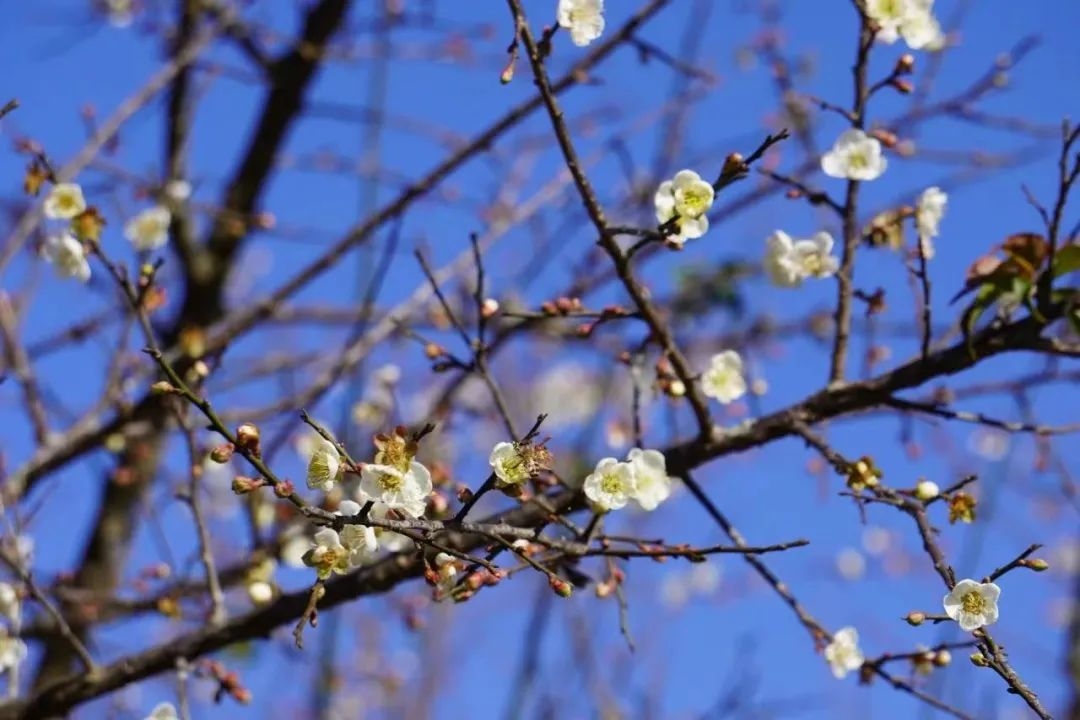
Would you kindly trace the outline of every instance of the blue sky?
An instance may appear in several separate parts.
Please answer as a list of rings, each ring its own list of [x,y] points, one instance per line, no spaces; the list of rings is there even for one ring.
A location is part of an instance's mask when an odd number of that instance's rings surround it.
[[[719,585],[674,608],[673,589],[691,566],[640,562],[629,565],[630,626],[640,648],[631,654],[619,632],[615,604],[585,594],[555,603],[539,656],[538,693],[564,693],[565,717],[589,717],[593,693],[633,713],[647,697],[655,717],[702,718],[739,669],[744,700],[778,704],[774,717],[927,718],[906,695],[834,679],[788,610],[734,557],[717,561]],[[911,629],[898,619],[914,608],[937,612],[944,590],[921,552],[909,520],[877,509],[864,526],[834,477],[807,473],[812,456],[799,442],[785,441],[703,467],[697,476],[752,544],[807,538],[812,545],[768,560],[825,627],[858,626],[868,656],[961,637],[954,627]],[[914,437],[926,451],[915,461],[898,440],[899,421],[881,415],[834,423],[828,438],[847,455],[871,454],[899,488],[924,475],[945,484],[978,471],[986,522],[942,529],[942,542],[961,576],[982,576],[1037,541],[1056,568],[1042,575],[1014,573],[1003,579],[1002,618],[996,630],[1016,669],[1057,710],[1063,701],[1061,608],[1072,579],[1055,559],[1075,556],[1075,509],[1064,502],[1055,476],[1033,473],[1031,438],[1014,438],[1003,455],[989,460],[973,450],[987,434],[973,428],[914,422]],[[12,68],[0,90],[23,105],[1,125],[0,174],[14,197],[25,162],[11,150],[12,140],[29,134],[59,160],[71,157],[86,137],[80,109],[89,104],[104,118],[151,75],[161,58],[160,42],[136,31],[109,28],[79,3],[47,0],[7,8],[0,32],[0,67]],[[268,294],[361,218],[371,193],[382,204],[445,157],[448,147],[393,120],[380,140],[379,161],[390,177],[374,189],[350,174],[317,173],[302,168],[327,150],[355,160],[369,131],[336,120],[311,118],[296,129],[262,206],[277,217],[277,231],[256,234],[229,295],[236,304]],[[539,585],[523,575],[463,606],[423,611],[446,632],[415,635],[401,629],[400,605],[417,587],[336,614],[337,658],[359,670],[364,649],[383,647],[380,664],[401,670],[410,696],[424,686],[415,657],[439,657],[437,717],[499,716],[504,712]],[[1009,233],[1038,227],[1020,185],[1046,200],[1053,187],[1054,141],[1036,142],[951,119],[934,119],[910,136],[920,151],[1023,152],[1023,162],[1000,170],[967,171],[954,164],[892,157],[887,175],[863,189],[863,219],[936,183],[949,192],[949,206],[931,269],[935,317],[943,324],[959,311],[947,303],[971,261]],[[403,32],[393,40],[403,56],[389,67],[385,100],[395,118],[415,118],[454,137],[467,137],[534,92],[523,63],[509,86],[499,85],[510,25],[503,3],[436,2],[442,21],[433,28]],[[778,98],[766,67],[739,62],[740,50],[763,29],[749,2],[682,0],[663,12],[642,35],[659,46],[677,50],[688,22],[704,25],[697,62],[719,78],[699,91],[666,175],[685,166],[713,175],[729,151],[749,152],[773,126]],[[1041,43],[978,108],[1051,128],[1080,106],[1068,69],[1080,66],[1073,30],[1080,22],[1080,5],[1064,0],[1031,4],[986,0],[967,4],[956,48],[947,53],[929,102],[952,97],[976,79],[1023,36],[1037,35]],[[379,302],[387,307],[408,297],[420,280],[411,250],[422,247],[439,267],[468,249],[468,233],[493,231],[479,209],[521,180],[506,200],[522,208],[561,168],[544,115],[536,114],[503,143],[470,164],[402,223],[399,253]],[[660,181],[652,175],[672,72],[623,49],[562,100],[591,178],[619,224],[649,223],[649,207],[626,205],[628,177],[610,141],[620,137],[642,182]],[[492,295],[536,305],[567,286],[592,240],[579,203],[565,186],[532,223],[498,236],[487,256]],[[760,258],[765,235],[780,227],[799,237],[839,227],[825,212],[775,196],[715,226],[705,238],[641,266],[642,278],[659,293],[669,289],[680,268]],[[798,88],[838,103],[848,103],[856,18],[848,2],[782,2],[783,52],[813,66]],[[225,72],[204,78],[205,100],[195,123],[191,167],[196,201],[212,204],[240,152],[261,92],[246,78]],[[72,567],[109,457],[99,453],[57,474],[34,499],[38,576]],[[79,179],[112,221],[104,240],[117,257],[126,257],[121,220],[143,206],[116,167],[152,182],[162,169],[162,103],[153,102],[123,129],[119,149]],[[310,651],[299,657],[283,638],[256,647],[252,658],[232,659],[257,698],[250,709],[199,707],[197,718],[265,717],[307,704],[315,654],[328,653],[329,623],[310,633]],[[89,289],[61,282],[27,252],[0,279],[6,292],[37,288],[22,331],[29,344],[111,305],[102,272]],[[751,369],[770,385],[750,413],[777,410],[820,388],[828,370],[826,350],[804,335],[747,352]],[[750,311],[745,319],[714,313],[682,330],[701,356],[716,350],[714,339],[764,312],[784,321],[831,307],[835,284],[819,280],[793,294],[750,280],[743,291]],[[104,358],[117,339],[114,327],[81,346],[40,360],[36,371],[73,413],[87,410],[101,385]],[[135,542],[134,568],[191,552],[188,513],[168,498],[183,466],[179,445],[153,501],[160,517],[146,523]],[[957,653],[941,694],[979,717],[1027,717],[999,682]],[[611,526],[693,543],[716,544],[719,533],[684,492],[653,515],[613,517]],[[572,347],[518,343],[502,357],[501,380],[512,385],[571,362],[602,373],[610,355]],[[247,337],[225,357],[236,368],[282,349],[336,351],[348,331],[296,327]],[[866,252],[860,255],[857,284],[889,292],[888,322],[911,323],[914,310],[903,268],[894,254]],[[302,303],[351,307],[374,258],[355,253],[297,297]],[[417,407],[445,378],[429,375],[417,345],[393,342],[375,352],[369,367],[392,361],[404,367],[403,407]],[[323,72],[313,94],[319,103],[367,103],[373,74],[366,63],[349,63]],[[460,478],[478,478],[499,428],[456,426],[446,430]],[[148,620],[105,632],[98,648],[109,659],[178,631],[175,626]],[[960,386],[1018,376],[1043,367],[1039,358],[1016,354],[993,360],[950,382]],[[601,436],[572,425],[548,428],[557,457],[580,447],[591,461],[608,452]],[[1043,422],[1066,422],[1073,406],[1060,385],[1031,394]],[[4,422],[0,432],[8,467],[16,467],[33,451],[25,423]],[[255,406],[279,385],[254,382],[214,397],[226,411]],[[156,681],[124,696],[136,718],[173,693],[171,681]],[[214,521],[222,557],[239,558],[244,526],[228,517]],[[262,1],[249,14],[280,29],[295,27],[293,4]],[[466,40],[466,58],[427,60],[412,52],[450,38]],[[901,115],[910,101],[883,92],[870,107],[871,122]],[[556,75],[582,54],[560,34],[550,66]],[[876,46],[870,75],[887,74],[902,46]],[[842,579],[836,557],[861,555],[866,569],[857,581]],[[825,149],[844,126],[836,116],[822,118],[815,144]],[[1008,395],[968,406],[1004,417],[1017,413]],[[617,28],[639,3],[609,0],[608,28]],[[348,393],[342,390],[311,411],[334,422]],[[526,2],[534,27],[554,17],[554,1]],[[275,458],[283,474],[300,477],[302,461],[287,447]],[[522,426],[546,407],[542,399],[515,399]],[[889,339],[892,367],[917,350],[911,339]],[[791,141],[779,149],[779,171],[792,172],[802,156]],[[656,411],[647,438],[657,448],[673,439]],[[210,56],[224,68],[245,67],[238,54],[222,46]],[[577,626],[589,629],[591,663],[572,640]],[[725,191],[718,206],[755,189],[756,178]],[[810,181],[839,198],[843,183],[817,175]],[[946,22],[960,9],[958,1],[937,0],[938,15]],[[13,385],[0,387],[4,414],[19,400]],[[104,717],[109,700],[89,704],[78,717]],[[284,570],[281,584],[298,589],[309,576]],[[361,682],[343,693],[369,699],[375,690]],[[597,305],[622,297],[607,290],[588,299]],[[853,351],[852,374],[867,344],[860,335]],[[1066,462],[1076,462],[1076,450],[1057,443]],[[928,56],[917,53],[917,82]]]

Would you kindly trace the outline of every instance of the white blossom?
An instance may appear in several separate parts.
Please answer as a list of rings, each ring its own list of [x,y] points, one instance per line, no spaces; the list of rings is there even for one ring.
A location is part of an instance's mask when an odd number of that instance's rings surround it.
[[[835,678],[843,678],[849,672],[857,670],[861,667],[864,661],[864,656],[858,645],[858,634],[855,628],[849,626],[838,630],[833,636],[832,642],[825,648],[824,655],[831,668]]]
[[[517,446],[510,442],[499,442],[494,447],[489,456],[489,463],[500,483],[507,485],[521,483],[530,477],[527,460],[521,455]]]
[[[21,639],[9,635],[7,627],[0,626],[0,673],[13,669],[23,662],[27,655],[27,646]]]
[[[583,487],[586,496],[601,512],[623,508],[630,498],[636,494],[636,479],[634,466],[627,462],[620,462],[611,457],[600,459],[592,473],[586,476]]]
[[[373,527],[356,524],[347,524],[339,534],[342,544],[350,551],[350,563],[355,567],[363,564],[375,556],[379,547],[376,533]],[[359,503],[349,500],[345,500],[340,503],[337,514],[344,517],[357,516],[363,508]]]
[[[928,501],[937,497],[940,493],[940,488],[935,482],[924,479],[918,482],[915,488],[915,495],[919,500]]]
[[[162,702],[155,706],[148,716],[144,720],[180,720],[176,709],[172,703]]]
[[[320,489],[329,493],[335,483],[341,478],[343,471],[341,456],[335,444],[320,436],[315,441],[308,465],[306,478],[307,486],[312,489]]]
[[[434,563],[436,567],[436,572],[438,577],[437,586],[440,595],[444,596],[452,590],[456,583],[457,576],[458,572],[457,561],[455,557],[445,552],[439,552],[434,559]]]
[[[902,37],[911,49],[938,49],[944,44],[944,37],[938,22],[932,13],[933,0],[868,0],[866,8],[867,15],[879,28],[874,39],[890,45]]]
[[[923,254],[927,260],[934,256],[934,249],[931,239],[939,235],[939,224],[944,215],[948,195],[935,186],[931,186],[922,192],[917,200],[915,217],[916,227],[920,241],[923,246]]]
[[[414,460],[410,461],[408,469],[404,472],[393,466],[371,463],[364,465],[361,472],[360,491],[368,498],[385,504],[388,509],[397,509],[409,517],[418,518],[425,513],[427,499],[433,488],[429,470],[422,464]]]
[[[304,556],[304,563],[316,569],[320,578],[325,578],[334,573],[343,574],[351,568],[351,551],[344,546],[338,533],[331,528],[323,527],[316,532],[313,539],[314,545]]]
[[[832,148],[822,156],[821,165],[826,175],[837,178],[846,178],[850,180],[869,181],[880,177],[887,167],[887,160],[883,155],[880,141],[855,128],[850,128],[840,135]]]
[[[747,392],[747,385],[743,373],[743,362],[741,357],[735,350],[726,350],[713,356],[710,362],[710,366],[702,375],[702,388],[705,395],[716,399],[723,404],[728,404],[741,397]]]
[[[700,238],[709,229],[709,221],[706,213],[711,207],[715,196],[713,187],[692,170],[681,170],[672,179],[661,182],[654,196],[654,203],[657,221],[662,225],[676,217],[677,233],[668,239],[681,246],[687,239]]]
[[[74,278],[86,283],[91,275],[91,270],[83,244],[67,231],[47,236],[42,251],[44,258],[52,264],[57,275],[66,278]]]
[[[970,579],[963,579],[944,597],[943,603],[946,614],[958,623],[962,629],[969,632],[997,621],[999,613],[998,608],[998,600],[1001,591],[999,586],[993,583],[980,583]]]
[[[108,16],[109,22],[113,27],[120,28],[126,28],[131,24],[134,18],[133,9],[133,0],[105,0],[105,4]]]
[[[671,495],[671,480],[666,471],[666,460],[664,455],[656,450],[645,450],[634,448],[628,452],[627,461],[634,469],[635,481],[635,491],[632,497],[645,511],[652,511]]]
[[[44,212],[47,218],[63,220],[69,220],[85,211],[87,206],[81,187],[75,183],[58,183],[52,187],[44,202]]]
[[[268,582],[259,580],[246,584],[246,590],[249,598],[254,605],[259,606],[267,604],[273,600],[275,592],[274,587]]]
[[[376,528],[375,532],[379,547],[383,550],[389,552],[397,552],[412,547],[413,541],[405,535],[383,528]],[[369,518],[380,520],[391,519],[390,509],[383,503],[375,502],[369,512]]]
[[[132,243],[136,250],[143,251],[152,251],[161,248],[168,242],[171,219],[171,212],[163,206],[155,206],[144,210],[125,224],[124,235]]]
[[[557,21],[559,26],[570,31],[571,39],[576,46],[583,47],[588,45],[602,34],[605,26],[603,0],[559,0],[557,8]]]
[[[778,287],[791,288],[799,287],[806,278],[824,278],[834,275],[839,267],[839,260],[830,254],[834,245],[834,240],[829,233],[822,231],[807,239],[795,241],[784,231],[777,230],[766,239],[766,253],[763,266],[771,282]]]

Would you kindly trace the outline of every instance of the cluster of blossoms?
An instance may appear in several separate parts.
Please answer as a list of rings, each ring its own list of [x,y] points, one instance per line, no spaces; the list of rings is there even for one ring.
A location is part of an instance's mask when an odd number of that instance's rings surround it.
[[[1001,592],[999,586],[991,582],[981,583],[971,579],[963,579],[943,598],[943,606],[948,617],[958,623],[961,629],[970,632],[997,621],[999,613],[997,603]],[[835,633],[832,640],[825,649],[824,655],[835,677],[842,678],[849,672],[859,670],[863,665],[865,658],[858,644],[858,634],[854,627],[845,627]],[[925,620],[925,614],[914,613],[908,617],[911,624],[919,624]]]
[[[893,44],[901,37],[912,50],[938,50],[944,47],[945,39],[939,23],[932,13],[933,0],[868,0],[866,7],[867,16],[878,28],[875,39],[884,43]]]
[[[587,46],[601,35],[605,26],[603,0],[559,0],[557,8],[557,24],[570,32],[572,42],[579,47]]]
[[[657,221],[663,226],[669,226],[672,231],[667,237],[667,241],[679,248],[686,240],[699,238],[709,229],[709,221],[706,214],[714,202],[715,194],[713,186],[701,178],[699,174],[691,170],[681,170],[672,179],[661,182],[654,196],[654,203]]]
[[[371,502],[370,516],[374,518],[404,517],[418,518],[424,515],[433,486],[430,471],[415,459],[418,443],[406,437],[404,429],[399,427],[392,435],[375,435],[376,454],[372,463],[365,463],[359,468],[360,478],[358,497],[359,502],[348,500],[341,502],[337,514],[343,517],[357,516],[361,511],[362,505]],[[314,546],[304,556],[303,563],[316,569],[323,579],[333,573],[343,573],[370,560],[379,548],[379,533],[373,528],[359,524],[348,524],[339,533],[331,528],[322,528],[314,535]],[[311,452],[306,477],[308,488],[329,492],[343,477],[347,463],[334,443],[320,436]]]
[[[13,669],[23,662],[27,655],[27,645],[17,636],[21,620],[21,602],[17,589],[9,583],[0,582],[0,617],[4,619],[4,624],[0,624],[0,673]]]
[[[593,472],[585,478],[583,488],[585,495],[597,510],[603,512],[622,508],[632,499],[644,510],[652,511],[671,495],[671,480],[667,474],[665,457],[659,450],[630,449],[626,460],[621,462],[612,457],[603,458],[597,464]]]
[[[88,246],[99,241],[105,221],[96,208],[87,204],[83,190],[78,183],[62,182],[52,186],[43,203],[43,213],[48,220],[66,223],[62,228],[48,234],[42,249],[44,258],[51,263],[59,276],[87,282],[91,276],[91,269],[87,257]],[[142,211],[125,225],[124,234],[138,252],[147,252],[159,249],[166,244],[172,217],[170,211],[162,205],[156,205]],[[27,174],[26,190],[35,195],[48,174],[34,165]],[[166,195],[177,200],[185,199],[191,188],[184,181],[172,181],[166,188]]]

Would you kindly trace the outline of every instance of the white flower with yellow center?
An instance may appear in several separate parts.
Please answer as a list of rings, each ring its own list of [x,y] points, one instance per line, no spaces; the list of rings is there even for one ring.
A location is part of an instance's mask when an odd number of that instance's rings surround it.
[[[681,170],[672,179],[661,182],[654,196],[654,203],[657,221],[663,226],[677,216],[677,232],[668,239],[680,245],[688,239],[700,238],[709,228],[709,221],[706,213],[711,208],[715,195],[713,187],[692,170]]]
[[[728,404],[741,397],[748,391],[743,371],[743,362],[741,357],[735,350],[726,350],[715,355],[711,359],[709,368],[703,373],[701,382],[703,391],[706,396],[714,398],[723,404]]]
[[[559,26],[570,31],[571,39],[574,44],[580,47],[587,46],[601,35],[605,26],[603,0],[560,0],[557,9],[557,21]]]
[[[515,444],[510,442],[499,442],[494,447],[489,456],[489,462],[500,484],[507,485],[517,484],[528,480],[530,476],[529,465]]]
[[[307,469],[306,483],[310,489],[318,489],[329,492],[337,481],[341,479],[343,469],[341,456],[335,444],[319,436],[314,441]]]
[[[424,465],[416,461],[410,461],[408,468],[405,472],[393,466],[371,463],[363,465],[359,489],[365,498],[383,503],[389,509],[395,509],[410,517],[419,518],[425,514],[427,499],[433,488],[430,472]]]
[[[323,527],[315,533],[313,538],[314,546],[304,555],[304,565],[315,568],[320,578],[324,579],[335,573],[342,574],[347,573],[351,566],[351,551],[344,546],[338,533],[331,528]]]
[[[831,668],[835,678],[843,678],[849,672],[858,670],[864,664],[864,656],[858,645],[858,634],[855,628],[849,626],[838,630],[833,636],[832,642],[825,648],[824,655]]]
[[[52,264],[57,275],[66,278],[74,278],[86,283],[91,275],[91,270],[83,244],[67,231],[47,237],[42,250],[43,257]]]
[[[47,218],[63,220],[69,220],[85,211],[87,206],[81,187],[75,183],[59,183],[54,185],[44,202],[44,212]]]
[[[585,495],[598,510],[604,512],[622,508],[637,491],[634,467],[629,462],[620,462],[609,456],[600,460],[591,474],[586,477],[583,486]]]
[[[358,524],[347,524],[339,533],[342,544],[350,551],[350,564],[358,567],[374,557],[378,550],[378,542],[374,528]],[[336,514],[343,517],[352,517],[360,514],[362,507],[359,503],[349,500],[345,500],[340,503]]]
[[[961,629],[969,632],[998,621],[998,600],[1001,592],[1000,587],[993,583],[980,583],[970,579],[963,579],[944,597],[943,603],[946,614],[960,625]]]
[[[808,239],[795,242],[793,246],[792,262],[805,277],[824,278],[834,275],[839,267],[839,260],[830,254],[835,243],[832,237],[828,232],[821,231]]]
[[[866,6],[866,14],[879,29],[875,37],[878,41],[889,44],[895,43],[900,38],[900,29],[914,9],[914,0],[868,0]]]
[[[125,237],[132,243],[136,250],[143,251],[151,251],[161,248],[168,242],[171,219],[171,213],[167,208],[160,206],[155,206],[142,211],[127,223],[124,230]]]
[[[671,495],[671,480],[666,471],[666,460],[664,455],[656,450],[645,450],[638,448],[633,448],[628,452],[627,461],[634,469],[635,481],[635,491],[632,497],[645,511],[652,511]]]
[[[880,141],[855,128],[851,128],[841,134],[832,148],[822,156],[821,165],[825,174],[831,177],[860,181],[871,181],[881,176],[887,167],[887,160],[883,155]]]

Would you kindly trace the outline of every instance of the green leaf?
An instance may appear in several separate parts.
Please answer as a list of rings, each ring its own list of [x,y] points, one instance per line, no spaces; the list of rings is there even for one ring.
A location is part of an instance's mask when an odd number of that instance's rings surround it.
[[[1080,245],[1076,244],[1072,244],[1061,248],[1056,251],[1053,262],[1052,271],[1052,277],[1056,278],[1075,271],[1080,270]]]
[[[973,345],[973,338],[975,326],[979,318],[987,308],[991,307],[1006,292],[1002,287],[1001,283],[990,282],[980,286],[975,299],[965,310],[961,319],[961,327],[967,348],[972,361],[977,359]]]

